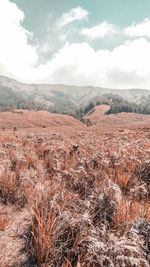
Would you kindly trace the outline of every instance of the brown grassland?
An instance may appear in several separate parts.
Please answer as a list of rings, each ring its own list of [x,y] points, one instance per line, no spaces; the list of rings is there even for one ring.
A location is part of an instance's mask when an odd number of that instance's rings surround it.
[[[9,118],[9,114],[2,113],[0,117],[1,121],[6,120],[6,124],[1,126],[0,135],[0,267],[33,266],[83,267],[106,266],[111,267],[150,266],[150,119],[145,114],[140,120],[138,114],[111,115],[106,118],[102,114],[103,124],[97,116],[93,126],[88,127],[72,118],[68,117],[63,122],[63,117],[57,115],[60,125],[53,125],[55,117],[51,118],[52,127],[44,120],[44,128],[41,117],[39,121],[40,125],[36,125],[36,113],[30,126],[22,127],[25,114],[16,114],[21,117],[21,121],[16,126],[16,119]],[[73,144],[77,144],[79,148],[73,148]],[[125,115],[127,123],[121,118]],[[92,114],[88,116],[96,116]]]

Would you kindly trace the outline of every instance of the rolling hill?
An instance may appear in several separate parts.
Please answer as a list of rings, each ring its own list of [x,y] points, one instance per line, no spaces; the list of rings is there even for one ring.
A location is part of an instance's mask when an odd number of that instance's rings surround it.
[[[77,127],[86,127],[83,123],[76,119],[70,116],[58,114],[52,114],[48,112],[43,110],[41,111],[36,111],[30,110],[32,111],[26,110],[15,110],[12,112],[9,111],[5,112],[0,112],[0,130],[11,130],[16,129],[16,130],[20,129],[37,128],[58,127],[68,126]]]
[[[150,115],[139,114],[133,113],[128,113],[124,112],[116,114],[112,114],[106,115],[106,113],[109,109],[109,106],[107,105],[99,105],[101,106],[96,106],[93,110],[83,117],[85,121],[88,121],[89,125],[93,127],[96,127],[103,130],[104,129],[113,129],[111,128],[117,129],[121,128],[126,129],[124,128],[142,127],[147,128],[145,127],[150,127]]]
[[[76,111],[82,107],[86,107],[91,101],[95,101],[101,99],[111,100],[111,98],[115,96],[120,97],[125,101],[145,106],[149,105],[150,97],[150,90],[140,89],[110,89],[98,87],[88,86],[83,87],[77,86],[72,86],[59,84],[55,85],[51,84],[24,84],[4,76],[0,76],[0,108],[33,109],[37,110],[44,109],[49,111],[53,113],[67,114],[72,115],[76,115]]]

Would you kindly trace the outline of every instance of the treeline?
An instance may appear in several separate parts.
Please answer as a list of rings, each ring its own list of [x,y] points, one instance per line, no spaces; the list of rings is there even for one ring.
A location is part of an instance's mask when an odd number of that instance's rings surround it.
[[[106,101],[110,106],[110,109],[105,113],[108,114],[115,114],[123,112],[130,113],[148,114],[150,114],[150,107],[149,102],[150,98],[148,98],[146,102],[142,104],[139,104],[139,105],[125,100],[125,99],[120,96],[111,94],[107,94],[102,96],[108,100]]]
[[[139,106],[135,104],[130,103],[126,104],[123,103],[119,104],[115,104],[111,105],[110,109],[106,112],[107,116],[109,114],[115,114],[123,112],[132,113],[146,114],[150,114],[150,107],[148,106],[140,106],[139,104]]]
[[[89,103],[84,107],[79,108],[81,109],[76,110],[76,113],[79,118],[83,118],[82,117],[90,112],[90,113],[94,112],[94,107],[96,106],[103,105],[107,105],[111,106],[114,103],[126,103],[123,98],[115,94],[116,95],[110,94],[105,94],[101,97],[97,98],[95,98]]]
[[[104,99],[100,99],[102,100],[95,101],[91,101],[87,106],[83,107],[80,107],[82,108],[76,110],[76,113],[77,117],[81,118],[90,112],[92,112],[90,113],[94,112],[94,107],[100,105],[110,105],[110,102]]]
[[[106,113],[106,115],[113,114],[122,113],[120,112],[133,113],[146,114],[150,114],[150,106],[148,102],[144,105],[138,105],[134,103],[130,103],[120,96],[111,94],[106,94],[99,98],[93,99],[88,105],[83,108],[84,107],[82,107],[76,111],[77,116],[82,119],[84,115],[94,112],[94,107],[100,105],[109,105],[110,107],[110,108]]]

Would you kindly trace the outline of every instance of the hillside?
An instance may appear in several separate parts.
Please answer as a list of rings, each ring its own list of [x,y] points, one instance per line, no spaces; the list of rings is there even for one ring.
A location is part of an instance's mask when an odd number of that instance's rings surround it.
[[[91,125],[96,125],[102,121],[103,121],[109,117],[104,114],[109,110],[110,106],[106,105],[101,105],[99,106],[94,107],[90,112],[89,110],[89,113],[83,117],[85,120],[89,120],[91,123]]]
[[[12,130],[15,126],[18,129],[31,128],[35,128],[60,127],[67,126],[78,127],[85,127],[85,125],[78,120],[70,116],[58,114],[52,114],[46,111],[37,111],[19,110],[15,110],[12,112],[0,112],[0,129],[8,129]]]
[[[5,107],[13,108],[45,109],[50,111],[54,113],[62,113],[76,116],[76,111],[81,108],[86,106],[92,101],[96,101],[96,99],[110,100],[113,96],[117,96],[121,97],[125,101],[146,106],[149,105],[150,95],[150,90],[138,89],[127,89],[119,90],[103,88],[99,87],[87,86],[83,87],[77,86],[62,85],[60,84],[56,85],[48,84],[24,84],[3,76],[0,76],[0,96],[1,94],[0,108],[4,106]],[[10,95],[12,97],[7,97]]]
[[[137,127],[142,127],[150,126],[150,115],[139,114],[135,113],[126,113],[124,112],[116,114],[112,114],[106,115],[105,113],[109,110],[109,106],[107,105],[101,105],[93,108],[88,114],[83,117],[84,119],[89,121],[91,126],[95,126],[100,128],[103,129],[108,128],[112,128],[116,129],[121,127],[122,128],[127,128],[132,127],[130,128]]]

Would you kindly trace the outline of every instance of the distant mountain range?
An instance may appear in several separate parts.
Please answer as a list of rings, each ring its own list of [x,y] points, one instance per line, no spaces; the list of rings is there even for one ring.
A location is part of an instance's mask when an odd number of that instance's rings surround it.
[[[140,89],[110,89],[98,87],[86,86],[72,86],[60,84],[25,84],[4,76],[0,76],[0,107],[1,111],[7,109],[33,109],[38,110],[42,109],[47,110],[53,113],[60,113],[65,114],[74,115],[78,114],[78,111],[82,109],[86,110],[86,107],[91,103],[95,103],[91,108],[98,103],[111,104],[112,102],[118,103],[123,102],[127,104],[127,102],[142,106],[149,106],[150,100],[150,90]]]

